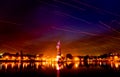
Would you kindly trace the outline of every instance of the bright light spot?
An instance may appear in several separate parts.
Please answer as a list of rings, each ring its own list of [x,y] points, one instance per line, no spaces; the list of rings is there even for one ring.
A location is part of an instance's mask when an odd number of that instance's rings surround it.
[[[12,60],[15,60],[15,58],[16,57],[12,56]]]
[[[57,57],[56,61],[60,61],[59,60],[61,57],[62,56],[57,56]]]
[[[4,57],[7,59],[10,57],[8,56]]]
[[[56,64],[56,69],[59,70],[60,70],[60,68],[58,64]]]
[[[78,64],[75,64],[75,67],[78,68]]]
[[[46,63],[47,62],[42,62],[42,65],[45,65]]]
[[[6,70],[8,66],[8,65],[6,62],[5,67]]]
[[[118,56],[114,56],[114,60],[118,60]]]
[[[119,64],[117,63],[115,63],[115,67],[118,68],[119,66]]]
[[[102,65],[102,62],[98,63],[101,65]]]
[[[22,59],[20,58],[22,57],[18,57],[18,60]]]
[[[4,55],[2,54],[4,53],[0,53],[0,56]]]
[[[42,60],[47,60],[44,58],[42,58]]]
[[[75,56],[74,61],[79,61],[80,60],[77,56],[76,58]]]
[[[81,62],[81,65],[84,65],[84,62]]]
[[[36,68],[38,69],[39,64],[40,63],[36,62]]]
[[[15,65],[14,62],[13,64],[12,62],[12,69]]]

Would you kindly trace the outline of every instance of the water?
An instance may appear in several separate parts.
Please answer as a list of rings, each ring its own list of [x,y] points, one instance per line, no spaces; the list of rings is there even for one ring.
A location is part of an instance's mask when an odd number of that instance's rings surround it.
[[[11,62],[1,62],[0,65],[0,77],[30,77],[28,76],[33,77],[89,77],[87,76],[92,77],[90,76],[95,77],[119,77],[120,75],[120,63],[118,62],[88,62],[90,63],[84,62],[73,62],[59,63],[59,64],[55,62],[31,62],[33,63],[27,62],[20,63],[18,62],[19,63]]]

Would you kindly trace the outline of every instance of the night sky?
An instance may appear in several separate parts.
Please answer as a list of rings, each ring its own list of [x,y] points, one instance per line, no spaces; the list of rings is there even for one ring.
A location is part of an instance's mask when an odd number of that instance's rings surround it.
[[[55,56],[57,52],[56,51],[56,47],[57,41],[61,40],[61,46],[63,55],[70,53],[74,55],[98,55],[106,53],[115,52],[120,52],[120,46],[119,48],[120,42],[120,1],[118,0],[1,0],[0,3],[0,52],[10,52],[14,53],[18,52],[22,50],[25,53],[39,54],[43,53],[44,55]]]

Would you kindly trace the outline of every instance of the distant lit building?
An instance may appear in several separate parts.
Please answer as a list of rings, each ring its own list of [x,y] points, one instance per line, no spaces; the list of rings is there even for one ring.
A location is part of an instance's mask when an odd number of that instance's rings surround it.
[[[120,61],[120,54],[118,53],[110,53],[109,56],[109,60],[112,61]]]
[[[34,55],[26,54],[22,54],[22,56],[21,58],[21,54],[16,54],[18,53],[14,54],[8,53],[3,53],[1,59],[2,60],[13,60],[17,61],[22,60],[32,60],[33,59],[34,60],[36,56]]]

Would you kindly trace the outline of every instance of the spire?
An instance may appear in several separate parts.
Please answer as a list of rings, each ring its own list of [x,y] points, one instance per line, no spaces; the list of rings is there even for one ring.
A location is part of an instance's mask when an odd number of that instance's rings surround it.
[[[57,43],[57,44],[56,48],[59,49],[60,49],[60,39]]]
[[[58,41],[56,46],[57,50],[57,55],[61,56],[61,52],[60,41]]]
[[[60,45],[60,39],[57,44]]]

